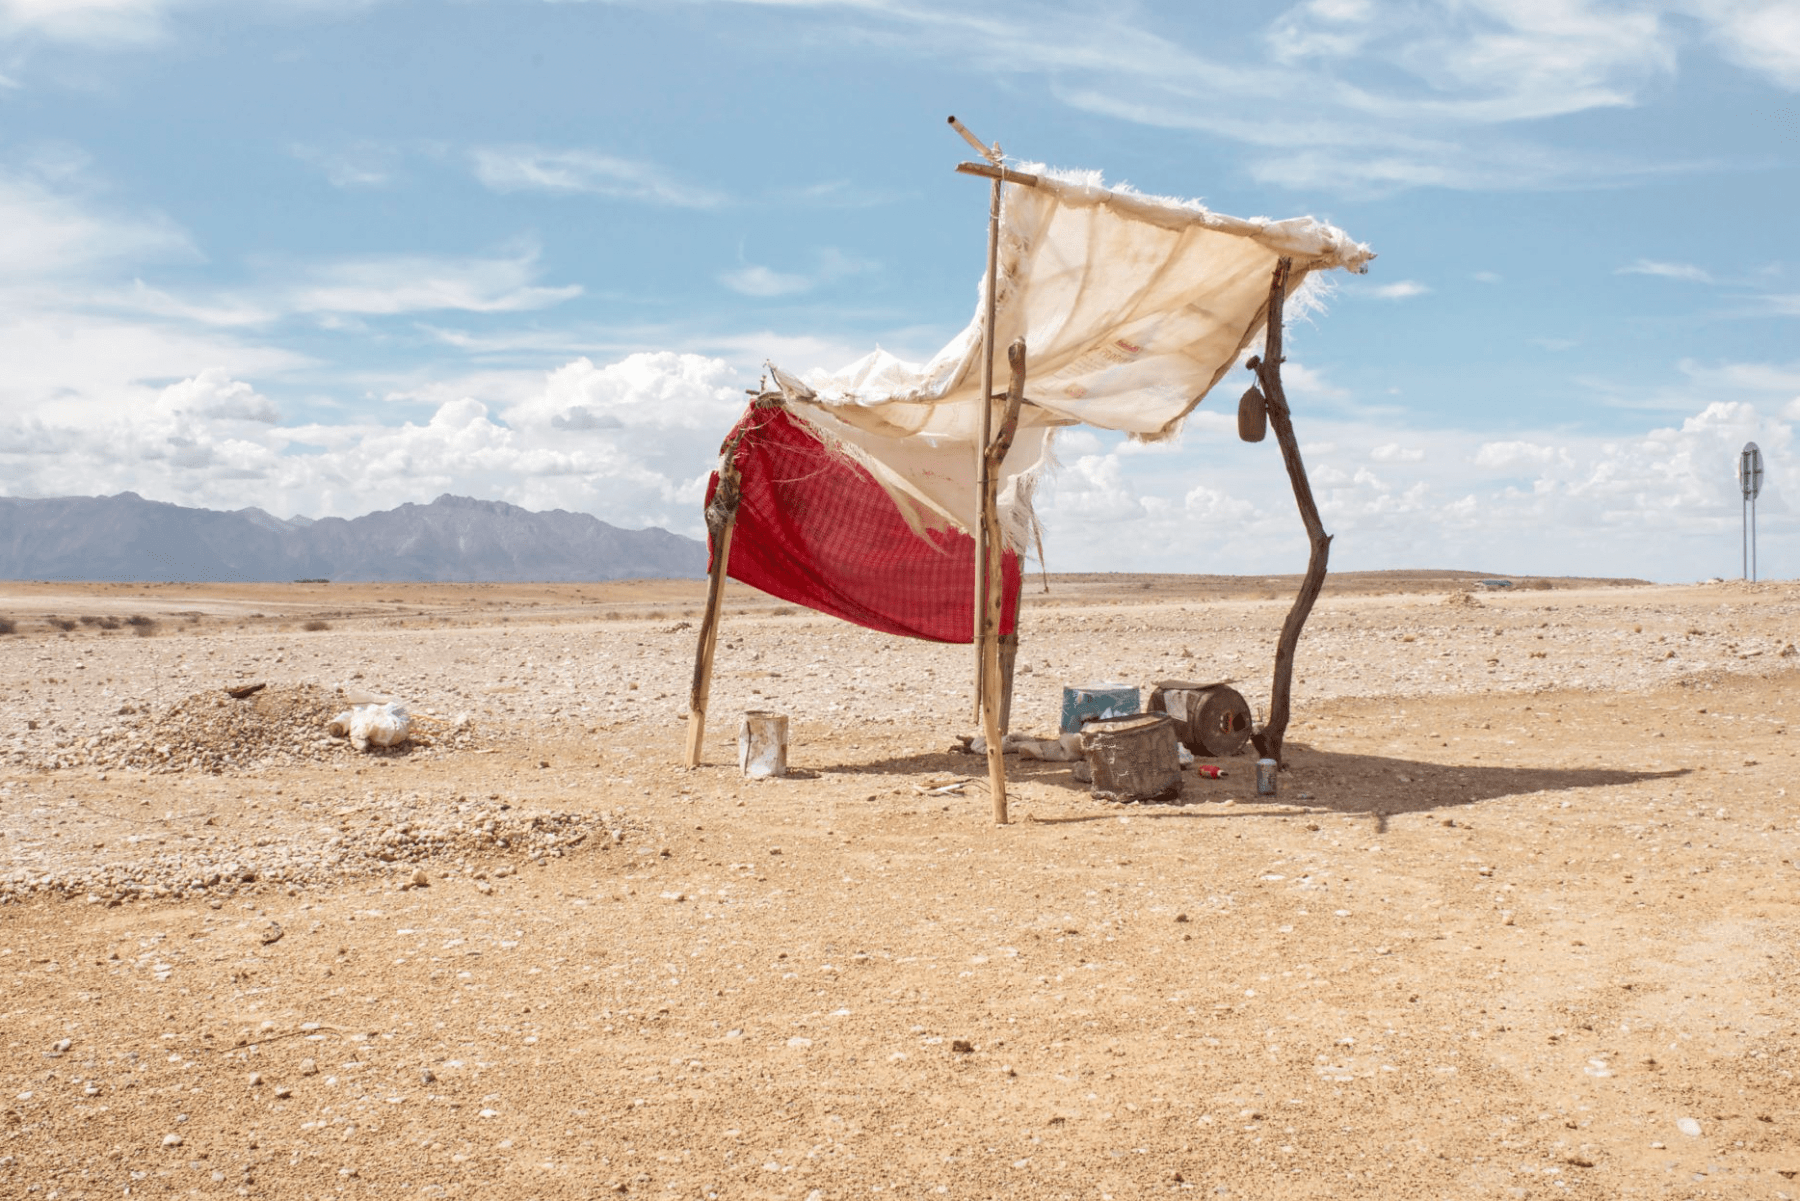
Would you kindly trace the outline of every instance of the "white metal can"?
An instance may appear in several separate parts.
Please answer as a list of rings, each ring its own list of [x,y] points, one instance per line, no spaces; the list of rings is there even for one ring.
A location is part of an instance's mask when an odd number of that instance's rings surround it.
[[[745,777],[755,779],[785,776],[787,770],[788,722],[787,716],[767,711],[748,711],[743,714],[740,725],[738,750],[740,770]]]
[[[1256,791],[1259,796],[1277,796],[1277,775],[1279,766],[1277,760],[1270,758],[1261,758],[1256,761]]]

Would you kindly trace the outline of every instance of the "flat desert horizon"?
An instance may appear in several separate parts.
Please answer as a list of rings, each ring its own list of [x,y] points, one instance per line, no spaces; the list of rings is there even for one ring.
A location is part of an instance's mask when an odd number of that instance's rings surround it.
[[[0,924],[0,1194],[23,1196],[908,1197],[1799,1197],[1800,825],[1793,800],[1800,582],[1676,584],[1514,577],[1511,589],[1477,590],[1478,572],[1334,574],[1301,639],[1280,793],[1258,798],[1247,753],[1157,805],[1098,801],[1064,764],[1010,760],[1013,825],[991,824],[983,761],[953,749],[970,730],[971,649],[879,636],[734,585],[727,590],[702,767],[679,767],[703,580],[575,584],[0,584]],[[1228,678],[1264,716],[1274,646],[1297,576],[1029,576],[1022,611],[1013,729],[1052,734],[1065,684]],[[358,753],[323,727],[352,691],[405,700],[417,735],[402,747]],[[789,777],[752,782],[736,769],[737,716],[753,708],[790,716]]]

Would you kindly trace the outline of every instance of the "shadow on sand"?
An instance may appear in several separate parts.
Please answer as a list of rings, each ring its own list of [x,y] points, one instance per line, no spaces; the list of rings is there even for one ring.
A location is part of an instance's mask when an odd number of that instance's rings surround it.
[[[1254,761],[1248,755],[1219,762],[1230,773],[1225,780],[1211,780],[1184,774],[1183,794],[1173,801],[1141,806],[1143,816],[1162,818],[1213,818],[1292,815],[1316,811],[1369,814],[1384,822],[1388,816],[1469,806],[1496,799],[1542,792],[1564,792],[1684,777],[1691,769],[1627,770],[1596,767],[1572,768],[1522,767],[1440,763],[1375,755],[1322,751],[1293,743],[1277,797],[1263,798],[1254,794]],[[979,756],[945,752],[912,755],[863,764],[847,764],[825,769],[832,774],[943,776],[950,773],[984,782],[985,761]],[[1088,787],[1074,779],[1070,764],[1008,758],[1008,779],[1085,794]],[[1118,814],[1111,808],[1104,814],[1036,818],[1048,823],[1100,820]],[[1230,809],[1196,808],[1228,798],[1239,802]]]

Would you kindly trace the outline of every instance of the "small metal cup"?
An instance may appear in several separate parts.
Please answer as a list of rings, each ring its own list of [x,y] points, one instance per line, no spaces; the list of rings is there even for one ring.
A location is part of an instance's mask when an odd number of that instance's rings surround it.
[[[1271,758],[1263,758],[1256,761],[1256,791],[1259,796],[1277,796],[1277,784],[1278,762]]]

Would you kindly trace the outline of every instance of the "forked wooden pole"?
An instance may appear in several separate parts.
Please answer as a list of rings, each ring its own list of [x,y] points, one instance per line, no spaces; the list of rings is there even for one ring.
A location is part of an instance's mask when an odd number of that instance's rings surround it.
[[[1262,730],[1251,736],[1259,755],[1280,761],[1289,714],[1292,672],[1297,646],[1305,623],[1320,592],[1326,576],[1331,536],[1325,532],[1303,465],[1281,379],[1283,309],[1292,261],[1283,257],[1273,273],[1267,316],[1265,354],[1250,359],[1247,365],[1255,373],[1264,394],[1269,423],[1274,429],[1310,544],[1309,563],[1300,588],[1285,621],[1277,645],[1268,718]]]
[[[1002,715],[1005,704],[1002,696],[1003,678],[998,631],[1004,591],[1002,559],[1005,541],[998,517],[997,487],[1002,465],[1014,439],[1023,399],[1026,373],[1026,347],[1022,338],[1009,345],[1008,356],[1011,376],[1001,428],[983,447],[983,489],[980,497],[987,554],[982,573],[990,580],[981,614],[981,644],[984,649],[982,707],[983,734],[986,745],[994,821],[1000,825],[1009,824]]]
[[[728,454],[721,472],[720,484],[706,513],[709,536],[713,549],[713,560],[709,571],[706,607],[698,638],[698,645],[690,694],[690,710],[685,763],[689,769],[700,766],[716,642],[722,614],[722,602],[731,546],[740,499],[738,476],[732,455]]]

